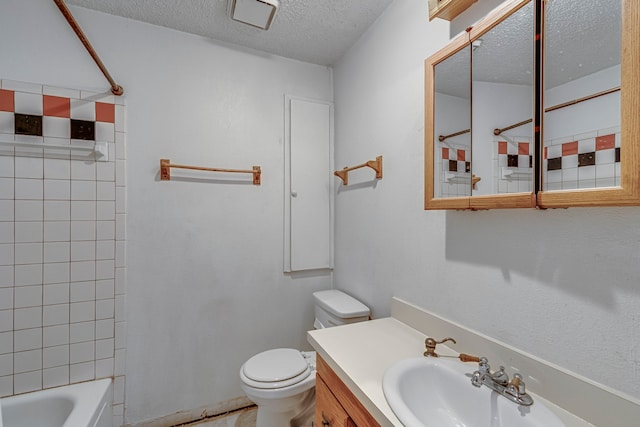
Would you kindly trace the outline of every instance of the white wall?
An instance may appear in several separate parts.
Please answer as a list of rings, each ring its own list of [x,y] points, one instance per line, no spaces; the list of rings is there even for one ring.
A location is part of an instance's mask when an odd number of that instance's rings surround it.
[[[283,275],[283,167],[284,94],[331,101],[332,73],[330,69],[222,45],[211,40],[79,8],[71,9],[117,82],[125,87],[127,110],[128,248],[126,421],[133,423],[242,396],[237,372],[245,359],[262,350],[279,346],[307,347],[305,333],[313,324],[312,291],[331,287],[330,273]],[[0,6],[0,77],[66,87],[105,90],[108,85],[51,1],[4,0]],[[177,163],[229,168],[262,167],[262,185],[197,180],[213,176],[193,173],[194,181],[158,182],[159,158],[168,158]]]
[[[530,209],[471,212],[423,211],[423,60],[448,41],[447,25],[438,19],[428,23],[426,2],[419,0],[397,0],[336,66],[334,71],[336,115],[336,166],[384,154],[384,178],[373,186],[362,187],[336,194],[336,288],[345,290],[372,307],[375,318],[389,315],[389,297],[396,295],[454,321],[633,396],[640,398],[640,337],[637,332],[640,307],[640,241],[639,208],[591,208],[543,211]]]

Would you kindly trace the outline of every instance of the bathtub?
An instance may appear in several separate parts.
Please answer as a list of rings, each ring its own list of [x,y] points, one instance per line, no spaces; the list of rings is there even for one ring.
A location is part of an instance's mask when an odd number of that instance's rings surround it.
[[[0,399],[0,427],[112,427],[113,421],[112,406],[112,393],[111,378],[82,383],[13,396]]]

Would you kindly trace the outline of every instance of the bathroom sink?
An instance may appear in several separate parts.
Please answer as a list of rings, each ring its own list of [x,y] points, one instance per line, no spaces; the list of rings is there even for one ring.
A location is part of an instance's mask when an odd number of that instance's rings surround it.
[[[383,377],[383,390],[386,399],[394,413],[405,427],[565,427],[564,423],[542,403],[538,399],[530,406],[521,406],[484,386],[479,388],[472,386],[469,375],[477,368],[475,364],[440,358],[423,358],[404,359],[388,368]]]

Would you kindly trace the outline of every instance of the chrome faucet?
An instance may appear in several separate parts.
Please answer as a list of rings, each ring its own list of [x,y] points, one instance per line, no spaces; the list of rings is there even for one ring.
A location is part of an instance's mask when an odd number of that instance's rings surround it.
[[[496,392],[502,395],[508,399],[520,405],[529,406],[533,404],[533,399],[526,392],[525,384],[520,373],[515,373],[511,382],[508,376],[505,372],[503,366],[500,366],[498,371],[491,372],[490,366],[486,357],[481,357],[477,370],[471,375],[471,383],[478,388],[484,385]]]

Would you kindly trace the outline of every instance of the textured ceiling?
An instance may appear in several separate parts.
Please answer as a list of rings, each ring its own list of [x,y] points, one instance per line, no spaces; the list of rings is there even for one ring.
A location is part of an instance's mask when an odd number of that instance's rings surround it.
[[[231,20],[228,11],[228,0],[67,0],[68,4],[89,8],[111,14],[191,33],[285,57],[322,65],[332,65],[347,51],[393,0],[280,0],[280,6],[271,28],[267,31],[259,29]]]

